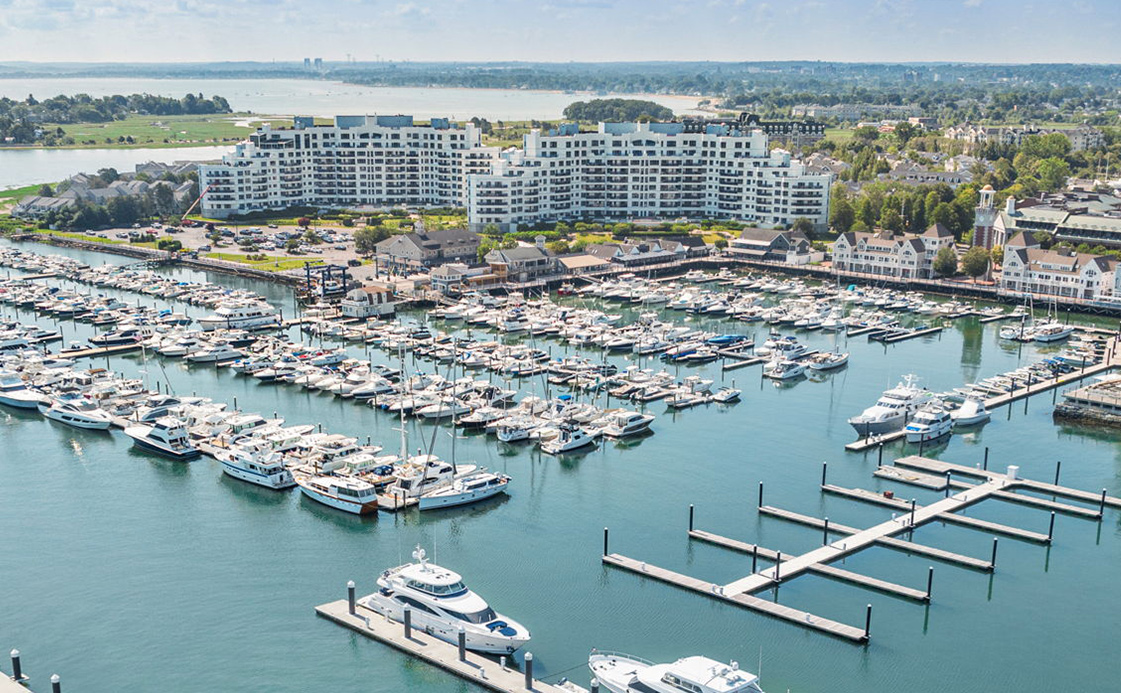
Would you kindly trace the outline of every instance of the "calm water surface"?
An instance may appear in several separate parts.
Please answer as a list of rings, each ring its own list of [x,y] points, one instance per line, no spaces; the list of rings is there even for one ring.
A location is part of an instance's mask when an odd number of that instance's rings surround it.
[[[607,443],[589,454],[561,459],[471,436],[459,442],[460,457],[513,475],[510,498],[455,512],[360,518],[333,511],[292,493],[277,493],[228,479],[212,459],[177,464],[134,451],[120,433],[77,432],[31,414],[0,411],[0,523],[6,538],[0,569],[0,650],[18,646],[39,687],[57,670],[71,690],[464,691],[476,688],[314,616],[313,605],[342,597],[348,578],[369,592],[379,570],[403,562],[419,542],[496,606],[531,627],[538,674],[551,682],[564,675],[587,685],[586,654],[591,647],[618,649],[661,661],[699,652],[761,671],[764,690],[831,693],[1060,690],[1113,691],[1116,625],[1121,619],[1115,572],[1121,561],[1119,513],[1108,510],[1102,523],[1059,516],[1053,548],[1002,538],[994,576],[935,563],[934,602],[927,607],[816,577],[801,577],[781,586],[779,601],[853,625],[862,625],[865,603],[874,603],[872,643],[859,647],[600,565],[602,528],[611,527],[612,550],[706,579],[727,582],[749,572],[750,558],[686,540],[687,506],[696,503],[698,527],[788,552],[806,551],[820,543],[820,532],[757,516],[754,506],[758,481],[765,481],[767,503],[861,527],[885,520],[891,511],[822,495],[816,488],[824,459],[834,484],[895,491],[924,503],[942,495],[873,479],[876,458],[842,450],[854,436],[845,421],[911,370],[937,391],[1011,369],[1054,350],[1003,345],[994,326],[968,319],[936,336],[887,347],[852,338],[850,367],[824,380],[776,388],[751,367],[733,373],[745,400],[732,408],[703,407],[673,415],[655,403],[655,436],[625,445]],[[992,465],[1019,464],[1025,476],[1049,480],[1060,458],[1066,485],[1121,494],[1121,464],[1117,434],[1055,426],[1048,394],[996,412],[992,424],[927,453],[963,464],[979,463],[987,445]],[[129,356],[109,360],[111,368],[164,381],[181,393],[197,392],[255,410],[396,446],[393,418],[371,408],[210,368]],[[920,588],[924,586],[929,560],[874,548],[849,559],[846,568]],[[987,558],[992,537],[961,527],[924,526],[916,541]],[[990,500],[967,511],[978,517],[1046,532],[1045,512]],[[221,277],[223,283],[254,288],[290,312],[291,296],[281,287]],[[412,446],[433,435],[434,426],[410,423]],[[89,336],[91,327],[65,322],[66,339]],[[78,251],[61,251],[94,262],[128,260]],[[823,349],[839,338],[813,333],[804,340]],[[687,371],[720,377],[712,366]],[[917,452],[896,444],[887,455]],[[523,389],[543,389],[539,381],[524,381]]]

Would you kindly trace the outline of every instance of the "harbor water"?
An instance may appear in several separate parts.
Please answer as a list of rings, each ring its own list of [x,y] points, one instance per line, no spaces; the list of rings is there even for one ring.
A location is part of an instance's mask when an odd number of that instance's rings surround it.
[[[849,366],[820,380],[775,386],[754,366],[727,373],[745,393],[735,406],[706,405],[674,414],[655,402],[654,436],[623,443],[604,442],[587,454],[556,458],[473,434],[457,440],[457,458],[512,475],[509,497],[458,510],[360,517],[337,512],[292,492],[279,493],[227,478],[210,457],[182,464],[135,451],[122,434],[69,429],[31,413],[0,410],[0,519],[5,549],[0,564],[0,648],[20,648],[35,691],[56,671],[73,691],[475,691],[474,686],[314,616],[313,606],[344,597],[348,579],[368,594],[380,570],[407,562],[414,546],[421,543],[435,562],[455,570],[497,609],[530,627],[537,678],[588,683],[587,656],[592,647],[630,652],[658,662],[700,653],[759,672],[766,692],[829,693],[1064,690],[1113,691],[1116,625],[1121,619],[1115,576],[1121,561],[1121,513],[1107,509],[1102,522],[1059,516],[1052,547],[1001,538],[995,574],[980,573],[879,547],[847,559],[846,569],[924,589],[928,566],[935,565],[932,604],[922,605],[814,576],[798,577],[760,596],[860,628],[872,603],[871,641],[865,648],[601,565],[603,529],[610,526],[611,551],[721,584],[750,573],[750,557],[686,539],[688,506],[696,505],[696,527],[791,554],[820,545],[821,532],[757,515],[758,482],[771,505],[861,528],[888,519],[892,511],[819,493],[822,462],[828,461],[829,482],[931,501],[942,494],[874,479],[878,453],[849,454],[843,447],[856,436],[846,422],[909,372],[934,391],[943,391],[1030,363],[1060,347],[999,341],[999,322],[982,326],[971,316],[934,335],[890,345],[816,332],[801,337],[810,347],[851,351]],[[1059,426],[1051,422],[1051,392],[994,411],[992,423],[923,453],[962,465],[980,464],[988,447],[990,469],[1017,464],[1023,477],[1052,481],[1059,459],[1065,486],[1121,496],[1121,450],[1116,432]],[[290,386],[261,383],[223,369],[133,354],[90,361],[184,394],[196,393],[295,423],[311,423],[397,449],[396,419],[376,409]],[[993,537],[966,527],[931,524],[914,531],[916,542],[988,559]],[[968,510],[968,515],[1046,533],[1050,515],[1041,510],[990,499]],[[170,274],[257,290],[290,315],[294,305],[288,288],[261,282],[175,269]],[[450,457],[448,437],[431,424],[408,422],[411,448],[435,440],[437,454]],[[130,262],[127,258],[27,244],[26,249],[70,255],[89,263]],[[767,327],[698,317],[694,322],[763,337]],[[695,373],[720,381],[719,364],[677,368],[679,377]],[[67,341],[89,337],[93,327],[60,321]],[[51,319],[0,305],[0,315],[51,325]],[[919,450],[896,442],[884,448],[884,461]],[[539,377],[514,382],[523,392],[546,390]],[[396,365],[396,358],[370,349],[373,361]],[[436,371],[435,364],[409,361],[408,370]],[[566,352],[560,342],[543,341],[556,357]],[[692,317],[665,311],[672,321]]]

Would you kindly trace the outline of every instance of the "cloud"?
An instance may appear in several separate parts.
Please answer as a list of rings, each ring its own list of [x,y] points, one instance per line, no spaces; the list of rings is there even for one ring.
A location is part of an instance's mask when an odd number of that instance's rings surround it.
[[[969,8],[974,8],[979,7],[983,4],[983,0],[964,0],[963,6]]]

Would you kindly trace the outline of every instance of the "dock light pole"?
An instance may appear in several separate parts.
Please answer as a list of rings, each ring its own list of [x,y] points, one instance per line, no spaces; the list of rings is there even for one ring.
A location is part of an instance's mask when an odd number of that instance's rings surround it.
[[[929,565],[928,572],[927,593],[926,597],[926,601],[929,602],[931,601],[932,586],[934,571],[934,567]]]
[[[533,689],[533,656],[531,652],[526,652],[524,660],[525,664],[525,689],[532,691]]]
[[[826,485],[827,471],[827,462],[823,460],[822,469],[821,484],[823,487]]]
[[[347,582],[348,608],[348,613],[351,615],[355,615],[356,611],[355,584],[353,580]]]
[[[987,471],[988,466],[989,452],[989,448],[987,445],[984,450],[984,455],[983,470]]]
[[[1107,496],[1107,489],[1103,488],[1102,490],[1099,509],[1099,520],[1104,519],[1104,514]]]
[[[994,536],[993,541],[991,559],[990,563],[993,570],[995,570],[995,563],[997,554],[998,542],[998,538]]]
[[[1048,537],[1048,543],[1052,542],[1056,516],[1055,511],[1051,511],[1049,526]]]
[[[458,650],[459,660],[462,662],[466,662],[466,635],[464,627],[461,624],[458,629]]]
[[[23,679],[21,664],[20,653],[18,649],[12,649],[10,653],[11,660],[12,674],[11,679],[19,683]]]
[[[758,499],[758,506],[760,509],[763,505],[763,482],[761,481],[759,482]]]
[[[758,544],[752,546],[752,574],[757,573]]]
[[[913,529],[915,522],[916,499],[912,498],[911,500],[910,519],[910,525]]]
[[[946,483],[944,497],[948,498],[950,494],[951,490],[952,471],[948,470],[946,473]]]
[[[1060,477],[1061,465],[1061,460],[1057,460],[1054,481],[1054,485],[1058,486]]]
[[[782,557],[781,551],[777,551],[776,560],[774,571],[774,580],[776,583],[781,581],[780,571],[781,567]]]

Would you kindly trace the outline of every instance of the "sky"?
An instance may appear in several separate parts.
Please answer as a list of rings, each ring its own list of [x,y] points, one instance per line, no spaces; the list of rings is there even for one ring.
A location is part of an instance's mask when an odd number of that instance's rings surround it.
[[[751,61],[758,60],[1026,62],[1121,63],[1121,0],[428,0],[0,0],[0,62],[22,61],[203,62],[234,60],[287,61],[319,56],[327,60],[371,60],[488,61],[513,60],[556,62],[671,60]]]

